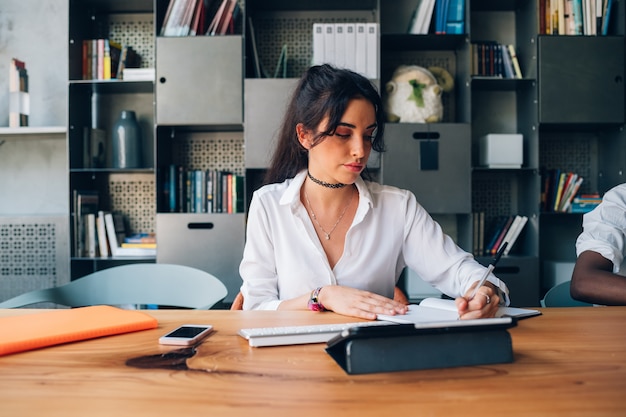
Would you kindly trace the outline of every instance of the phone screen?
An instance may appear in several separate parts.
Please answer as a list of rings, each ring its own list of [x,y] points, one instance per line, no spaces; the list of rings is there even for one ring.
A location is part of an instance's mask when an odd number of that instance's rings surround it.
[[[166,335],[165,337],[189,338],[193,338],[207,329],[204,327],[199,327],[183,326]]]

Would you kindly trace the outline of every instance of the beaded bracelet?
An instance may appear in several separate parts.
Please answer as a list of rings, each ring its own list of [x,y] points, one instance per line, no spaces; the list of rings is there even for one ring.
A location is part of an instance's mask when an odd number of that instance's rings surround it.
[[[312,291],[310,298],[308,302],[308,308],[313,311],[324,311],[326,310],[319,300],[319,294],[322,288],[323,287],[319,287]]]

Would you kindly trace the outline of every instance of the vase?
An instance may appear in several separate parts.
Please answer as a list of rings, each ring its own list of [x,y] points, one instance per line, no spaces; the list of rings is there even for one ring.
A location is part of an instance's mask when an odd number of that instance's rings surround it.
[[[142,163],[141,158],[142,151],[141,148],[141,129],[137,121],[135,112],[130,110],[122,110],[118,118],[114,124],[112,134],[112,164],[113,168],[140,168]]]

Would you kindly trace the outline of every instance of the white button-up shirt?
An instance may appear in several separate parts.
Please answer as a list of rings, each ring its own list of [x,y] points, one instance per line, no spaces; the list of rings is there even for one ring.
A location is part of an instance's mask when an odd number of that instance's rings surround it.
[[[359,177],[355,183],[359,194],[359,204],[354,218],[345,238],[344,252],[335,267],[331,268],[306,209],[300,201],[300,190],[306,176],[304,171],[280,184],[266,185],[255,192],[250,205],[247,227],[247,238],[240,270],[243,282],[244,309],[277,309],[282,300],[295,298],[322,286],[339,285],[361,289],[392,298],[395,286],[404,267],[408,266],[422,278],[444,293],[452,297],[462,296],[473,283],[481,278],[486,270],[471,255],[457,246],[417,201],[413,193],[398,188],[365,181]],[[505,294],[508,305],[508,288],[492,274],[488,279]]]
[[[626,275],[626,268],[624,264],[624,260],[626,253],[626,184],[621,184],[606,192],[600,205],[583,216],[583,232],[577,237],[576,248],[577,256],[586,250],[590,250],[598,253],[613,263],[613,272],[622,275]]]

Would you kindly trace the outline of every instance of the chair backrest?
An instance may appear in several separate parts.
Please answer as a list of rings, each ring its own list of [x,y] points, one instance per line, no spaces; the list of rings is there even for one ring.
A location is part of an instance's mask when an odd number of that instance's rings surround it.
[[[591,304],[579,301],[572,298],[570,294],[570,281],[566,281],[551,288],[545,295],[541,302],[541,307],[568,307],[591,306],[593,305]]]
[[[155,305],[201,309],[208,309],[226,297],[227,289],[219,279],[207,272],[183,265],[138,263],[118,266],[98,271],[71,282],[62,286],[29,292],[0,303],[0,308],[15,308],[37,303],[48,302],[73,307],[96,305]]]

